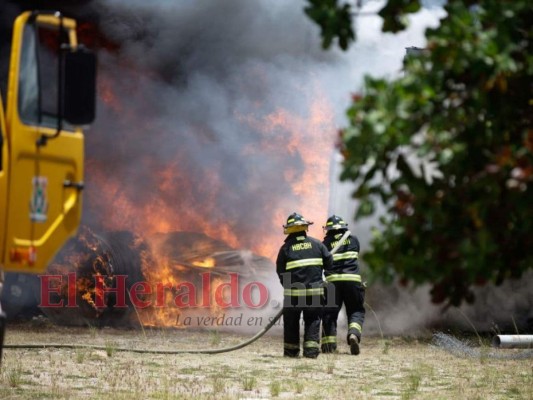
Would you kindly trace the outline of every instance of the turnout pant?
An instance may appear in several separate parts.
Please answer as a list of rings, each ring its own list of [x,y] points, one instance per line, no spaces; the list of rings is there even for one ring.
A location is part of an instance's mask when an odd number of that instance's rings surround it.
[[[300,318],[303,313],[304,329],[303,356],[313,358],[317,357],[319,353],[320,328],[322,309],[321,295],[314,295],[312,296],[285,296],[283,313],[284,327],[284,356],[293,357],[299,356],[300,348]]]
[[[325,305],[323,311],[323,325],[321,347],[323,352],[334,352],[337,348],[337,319],[343,303],[346,309],[348,328],[347,341],[350,334],[355,334],[360,341],[365,315],[364,301],[365,295],[365,290],[361,283],[353,281],[336,281],[327,283],[325,294]]]

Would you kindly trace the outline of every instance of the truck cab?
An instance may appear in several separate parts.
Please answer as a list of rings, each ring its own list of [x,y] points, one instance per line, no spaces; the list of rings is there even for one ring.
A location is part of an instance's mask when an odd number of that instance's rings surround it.
[[[83,128],[93,121],[95,114],[96,61],[94,55],[77,42],[76,21],[65,17],[59,12],[27,11],[14,21],[6,96],[0,100],[0,190],[0,287],[3,280],[3,271],[10,271],[39,274],[45,271],[49,262],[68,238],[75,234],[81,219],[83,179],[84,141]]]

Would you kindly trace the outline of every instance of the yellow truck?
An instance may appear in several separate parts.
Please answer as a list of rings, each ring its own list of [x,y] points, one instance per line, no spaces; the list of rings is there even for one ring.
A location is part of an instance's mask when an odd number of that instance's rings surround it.
[[[95,113],[96,71],[95,55],[77,42],[76,21],[65,17],[60,12],[29,11],[20,15],[14,22],[6,95],[0,102],[0,292],[4,277],[4,271],[9,271],[39,274],[45,271],[48,264],[69,237],[75,234],[81,219],[83,179],[84,140],[83,129],[94,120]],[[5,316],[0,306],[0,358],[5,328]]]

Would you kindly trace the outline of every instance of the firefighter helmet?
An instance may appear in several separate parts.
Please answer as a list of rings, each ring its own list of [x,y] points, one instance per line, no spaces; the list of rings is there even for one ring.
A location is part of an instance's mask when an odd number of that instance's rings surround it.
[[[284,230],[284,234],[288,234],[303,231],[307,231],[309,225],[313,224],[313,222],[308,221],[301,215],[295,212],[290,215],[287,219],[287,223],[283,226]]]
[[[326,224],[323,228],[326,231],[341,230],[345,230],[348,228],[348,224],[340,217],[336,215],[332,215],[332,216],[328,218]]]

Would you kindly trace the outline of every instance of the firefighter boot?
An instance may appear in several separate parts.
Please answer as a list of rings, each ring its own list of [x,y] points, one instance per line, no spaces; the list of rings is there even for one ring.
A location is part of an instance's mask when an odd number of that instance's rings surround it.
[[[319,354],[319,346],[318,342],[314,341],[307,341],[305,342],[304,343],[303,356],[306,358],[317,358]]]
[[[318,351],[308,351],[303,353],[303,356],[306,358],[316,359],[318,357],[319,353]]]
[[[321,347],[321,352],[325,354],[327,354],[336,353],[337,351],[336,344],[322,344]]]
[[[336,353],[337,351],[337,345],[336,336],[323,336],[322,339],[321,348],[321,352],[324,353]]]
[[[360,352],[359,343],[360,339],[354,334],[350,334],[348,340],[350,347],[350,351],[352,355],[358,355]]]
[[[297,358],[299,357],[300,347],[299,349],[299,344],[285,343],[284,344],[284,357]]]

